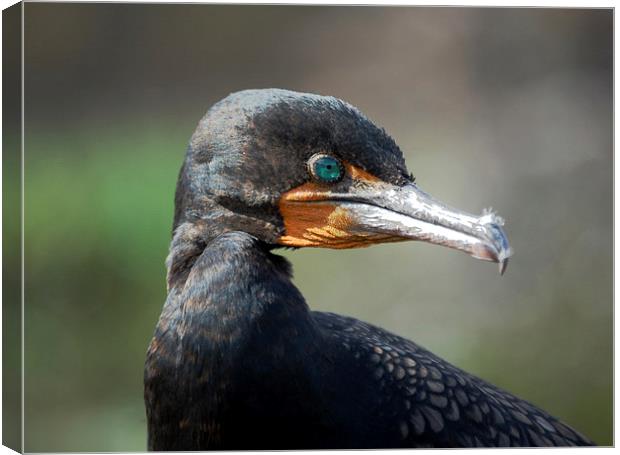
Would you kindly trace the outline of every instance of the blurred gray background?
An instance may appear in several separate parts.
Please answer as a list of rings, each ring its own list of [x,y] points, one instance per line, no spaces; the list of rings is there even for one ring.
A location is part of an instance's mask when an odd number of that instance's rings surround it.
[[[333,95],[353,103],[391,134],[400,146],[420,186],[448,204],[476,213],[491,205],[506,218],[506,229],[516,254],[502,278],[494,264],[480,262],[454,251],[412,242],[348,251],[308,250],[284,253],[294,264],[297,284],[313,308],[353,315],[412,339],[455,364],[542,407],[602,444],[612,444],[612,10],[350,7],[58,4],[25,4],[26,314],[25,450],[30,451],[145,451],[145,419],[142,400],[142,369],[146,349],[165,297],[165,257],[170,236],[175,180],[190,134],[208,107],[231,92],[248,88],[276,87]]]

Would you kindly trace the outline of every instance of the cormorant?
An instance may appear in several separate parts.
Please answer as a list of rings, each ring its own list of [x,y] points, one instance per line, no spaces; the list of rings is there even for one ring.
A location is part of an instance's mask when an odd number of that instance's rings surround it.
[[[354,107],[336,98],[276,89],[238,91],[214,105],[202,119],[192,137],[178,178],[172,238],[167,264],[168,296],[147,353],[145,373],[145,394],[149,450],[279,449],[591,445],[591,441],[540,409],[461,370],[410,341],[362,321],[336,314],[311,311],[297,288],[292,284],[290,263],[271,251],[280,247],[356,248],[383,242],[420,240],[461,250],[477,258],[498,262],[502,273],[511,253],[502,225],[503,221],[490,210],[477,217],[449,208],[418,188],[406,167],[401,151],[391,137]]]

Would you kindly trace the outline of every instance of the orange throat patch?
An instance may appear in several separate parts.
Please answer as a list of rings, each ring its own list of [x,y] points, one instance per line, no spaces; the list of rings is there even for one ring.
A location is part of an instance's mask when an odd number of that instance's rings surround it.
[[[364,247],[376,243],[398,241],[402,239],[379,233],[351,232],[355,225],[355,215],[351,212],[338,201],[329,200],[329,189],[327,185],[311,182],[307,182],[283,194],[279,203],[279,209],[284,221],[285,233],[278,241],[282,245],[294,247],[318,247],[339,249]],[[379,179],[347,163],[344,167],[351,177],[370,183],[378,181]]]

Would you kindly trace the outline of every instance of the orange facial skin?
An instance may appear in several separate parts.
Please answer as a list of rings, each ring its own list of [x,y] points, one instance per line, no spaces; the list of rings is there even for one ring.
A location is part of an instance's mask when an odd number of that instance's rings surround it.
[[[313,182],[307,182],[283,194],[279,203],[279,209],[284,221],[285,233],[279,240],[280,245],[295,247],[318,247],[338,249],[365,247],[375,243],[398,241],[403,239],[382,234],[351,232],[352,227],[355,226],[354,215],[341,201],[330,201],[330,185]],[[381,182],[379,178],[363,170],[345,162],[344,166],[346,175],[355,180],[370,184]]]

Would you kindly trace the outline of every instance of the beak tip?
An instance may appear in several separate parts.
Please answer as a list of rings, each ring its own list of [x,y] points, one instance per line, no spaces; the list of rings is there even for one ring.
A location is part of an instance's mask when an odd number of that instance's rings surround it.
[[[508,258],[505,259],[499,262],[499,270],[500,276],[503,276],[506,270],[509,260]]]

